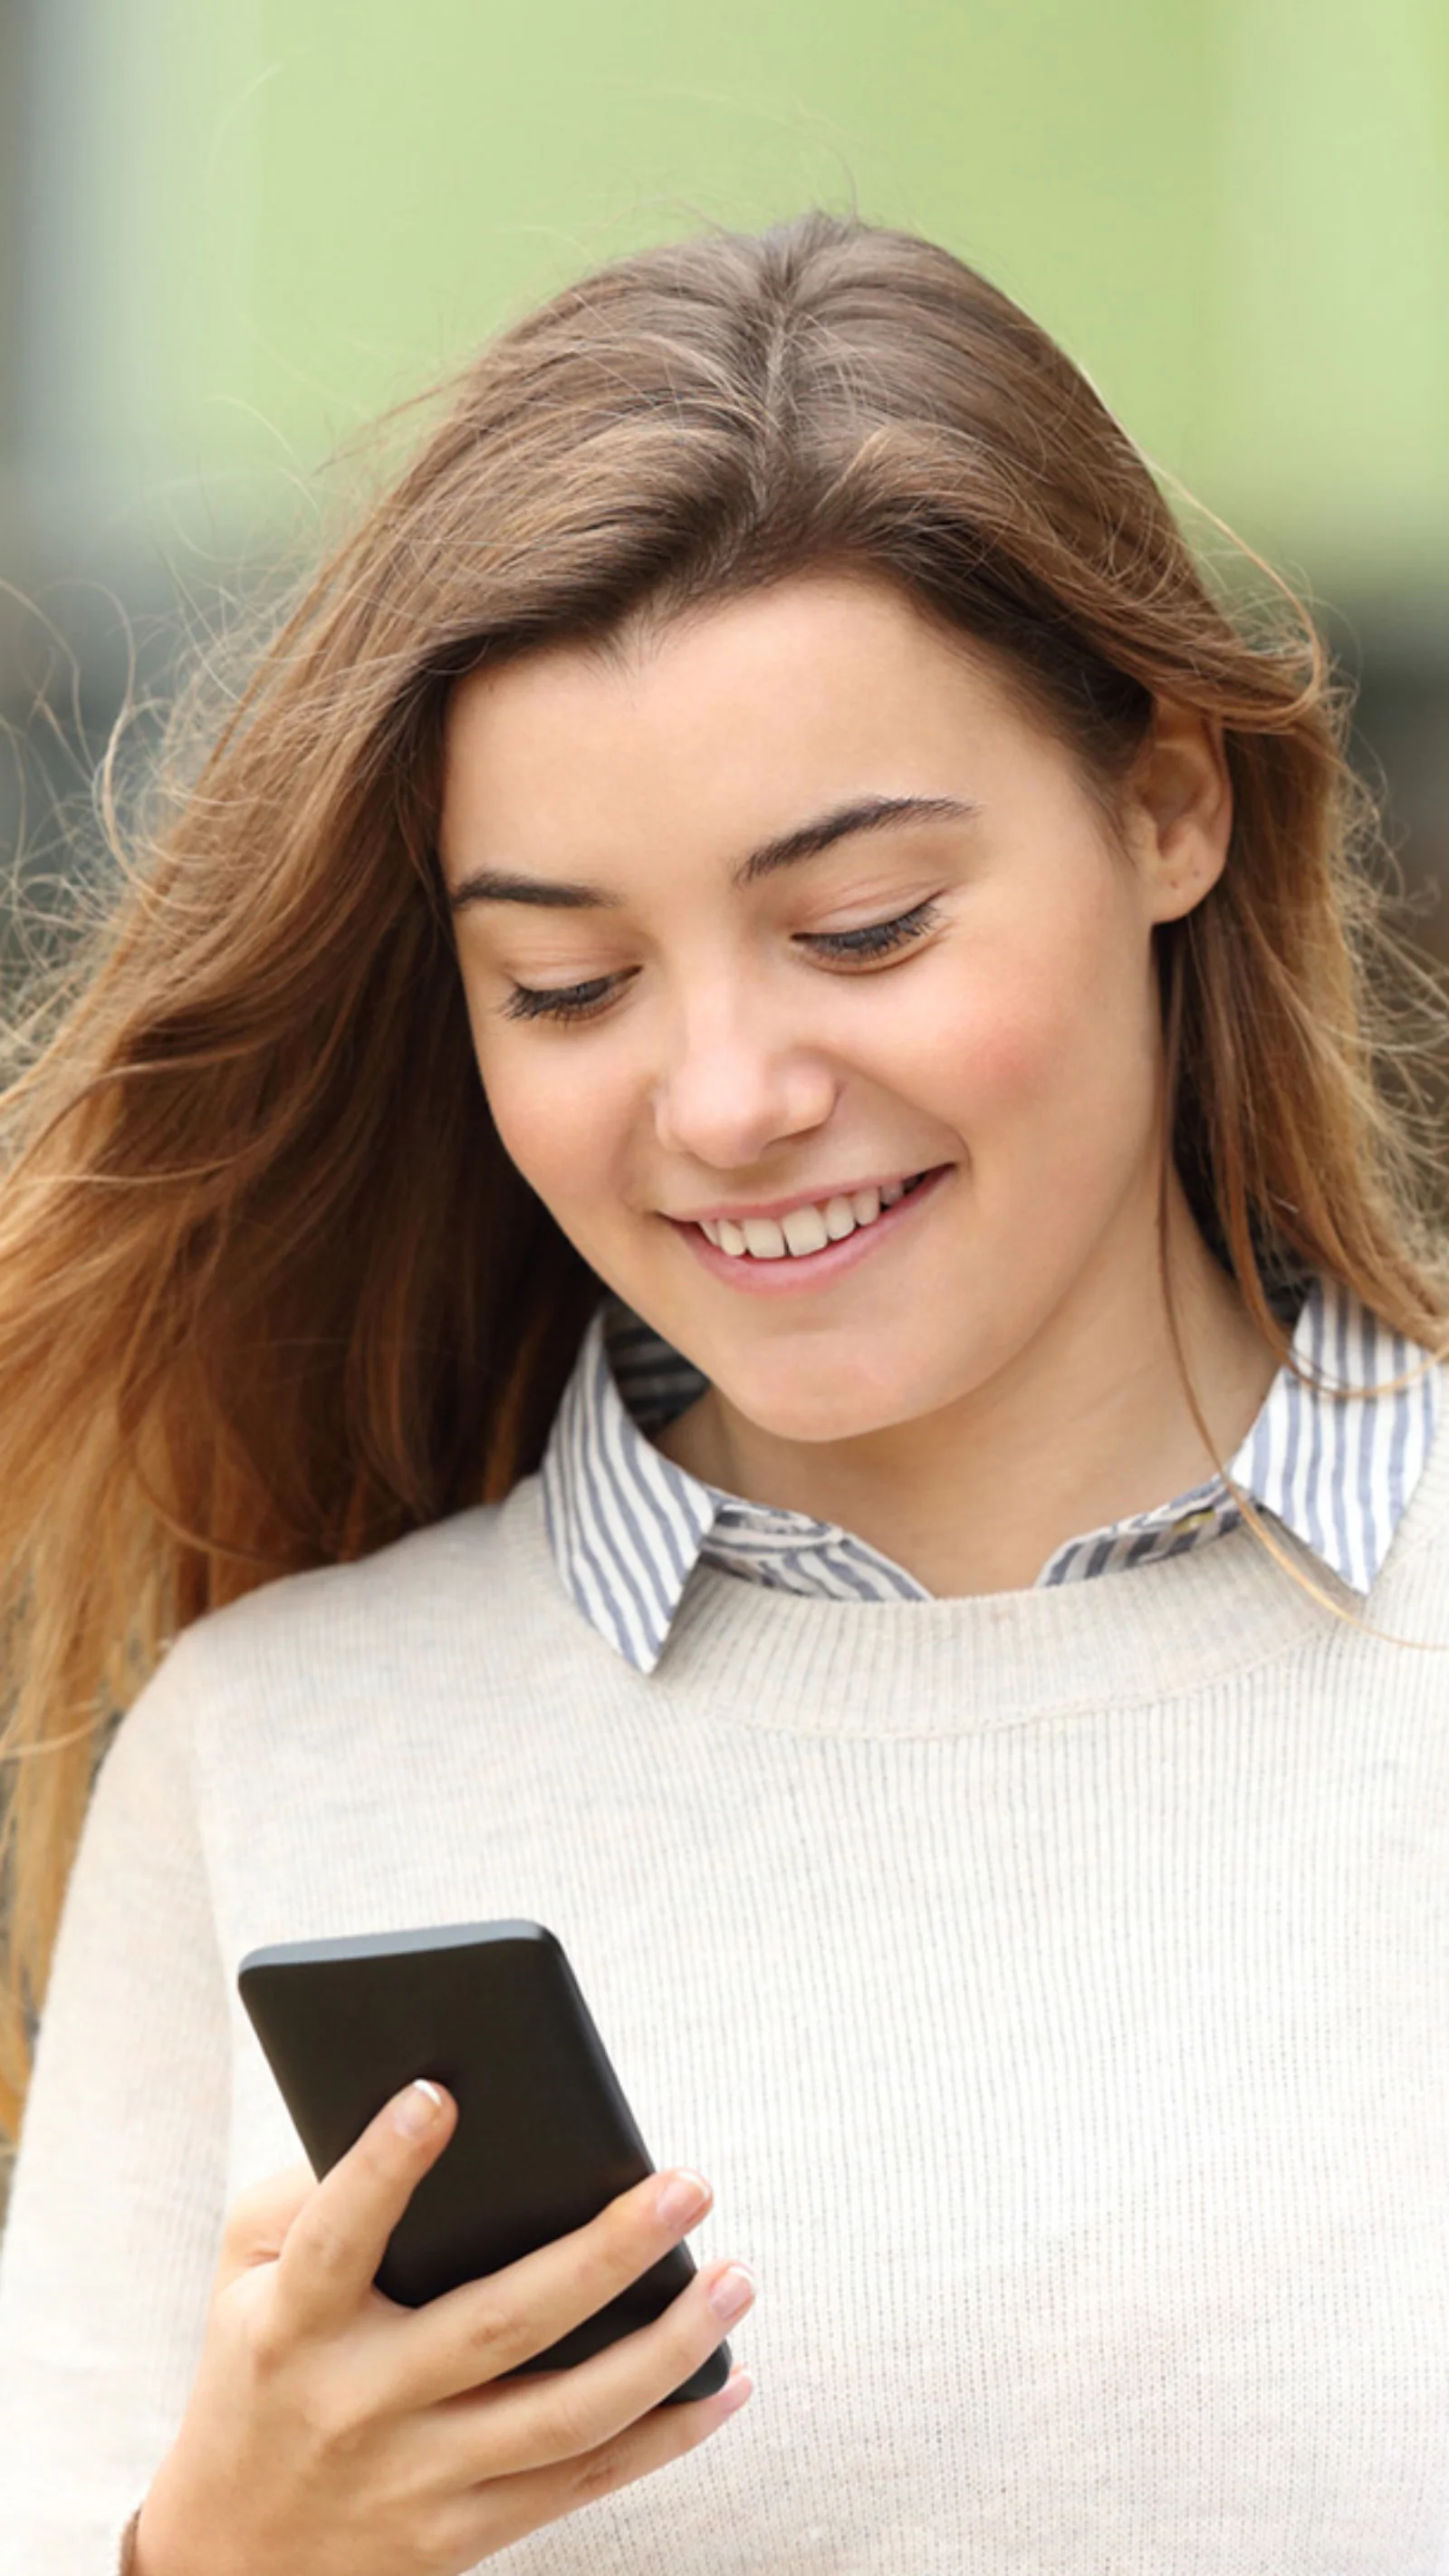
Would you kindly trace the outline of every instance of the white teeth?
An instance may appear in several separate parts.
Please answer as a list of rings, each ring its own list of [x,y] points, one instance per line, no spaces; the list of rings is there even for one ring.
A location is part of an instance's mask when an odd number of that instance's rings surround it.
[[[747,1256],[766,1260],[808,1256],[850,1236],[858,1227],[869,1225],[906,1194],[908,1182],[894,1181],[847,1195],[837,1194],[823,1203],[806,1203],[788,1213],[781,1221],[766,1217],[697,1221],[709,1241],[732,1258]]]
[[[829,1239],[824,1215],[816,1205],[805,1205],[787,1214],[781,1221],[781,1230],[790,1255],[803,1255],[823,1250]]]
[[[744,1218],[742,1225],[746,1248],[749,1254],[758,1259],[785,1258],[787,1249],[784,1235],[780,1225],[772,1217]]]

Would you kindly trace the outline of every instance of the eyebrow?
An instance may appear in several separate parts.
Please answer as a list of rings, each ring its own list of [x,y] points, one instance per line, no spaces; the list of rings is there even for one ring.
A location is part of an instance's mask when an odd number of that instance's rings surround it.
[[[757,847],[732,871],[732,882],[740,890],[855,835],[889,828],[904,820],[974,819],[982,810],[976,804],[947,796],[872,796],[841,806]],[[448,893],[449,908],[455,912],[476,903],[506,903],[565,909],[621,908],[623,898],[612,890],[588,883],[482,869],[469,872]]]

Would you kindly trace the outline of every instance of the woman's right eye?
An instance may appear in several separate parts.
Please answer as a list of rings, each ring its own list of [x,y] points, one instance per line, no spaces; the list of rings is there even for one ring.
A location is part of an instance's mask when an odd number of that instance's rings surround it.
[[[616,991],[627,979],[621,975],[595,978],[570,987],[532,988],[513,983],[508,999],[501,1006],[503,1016],[524,1021],[545,1018],[563,1022],[577,1021],[593,1017],[606,1007]]]

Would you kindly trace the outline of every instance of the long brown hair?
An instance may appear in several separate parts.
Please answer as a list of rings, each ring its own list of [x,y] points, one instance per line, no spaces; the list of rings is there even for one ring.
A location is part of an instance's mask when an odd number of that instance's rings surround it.
[[[1221,724],[1236,806],[1223,878],[1160,942],[1172,1147],[1199,1220],[1262,1329],[1287,1353],[1274,1292],[1296,1269],[1328,1268],[1403,1333],[1439,1344],[1449,1299],[1431,1218],[1437,1181],[1379,989],[1372,810],[1345,761],[1346,703],[1310,614],[1284,589],[1233,613],[1199,567],[1145,461],[1068,358],[1015,304],[942,247],[815,213],[758,237],[714,235],[630,258],[572,287],[489,346],[457,379],[419,450],[280,619],[218,722],[185,712],[142,823],[116,838],[122,887],[58,999],[26,1021],[4,1109],[7,1169],[0,1204],[0,1532],[8,1713],[9,2016],[0,2032],[0,2120],[17,2123],[62,1893],[104,1728],[181,1625],[274,1576],[362,1553],[510,1484],[533,1466],[598,1285],[502,1152],[477,1077],[433,850],[447,690],[466,668],[828,564],[876,572],[990,651],[1109,803],[1165,697]]]

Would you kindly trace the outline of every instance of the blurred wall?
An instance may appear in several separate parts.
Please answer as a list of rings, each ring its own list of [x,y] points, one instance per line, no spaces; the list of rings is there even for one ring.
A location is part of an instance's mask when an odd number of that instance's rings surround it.
[[[25,150],[0,156],[1,568],[81,637],[88,695],[103,710],[119,681],[117,600],[144,613],[298,511],[297,482],[376,408],[417,388],[496,324],[599,258],[706,220],[754,225],[818,199],[934,234],[983,267],[1056,333],[1149,454],[1317,596],[1365,686],[1366,746],[1394,745],[1396,803],[1421,868],[1449,863],[1449,12],[1437,0],[898,0],[609,0],[203,0],[6,0],[0,55],[3,113]],[[18,692],[14,616],[0,636],[0,691]]]

